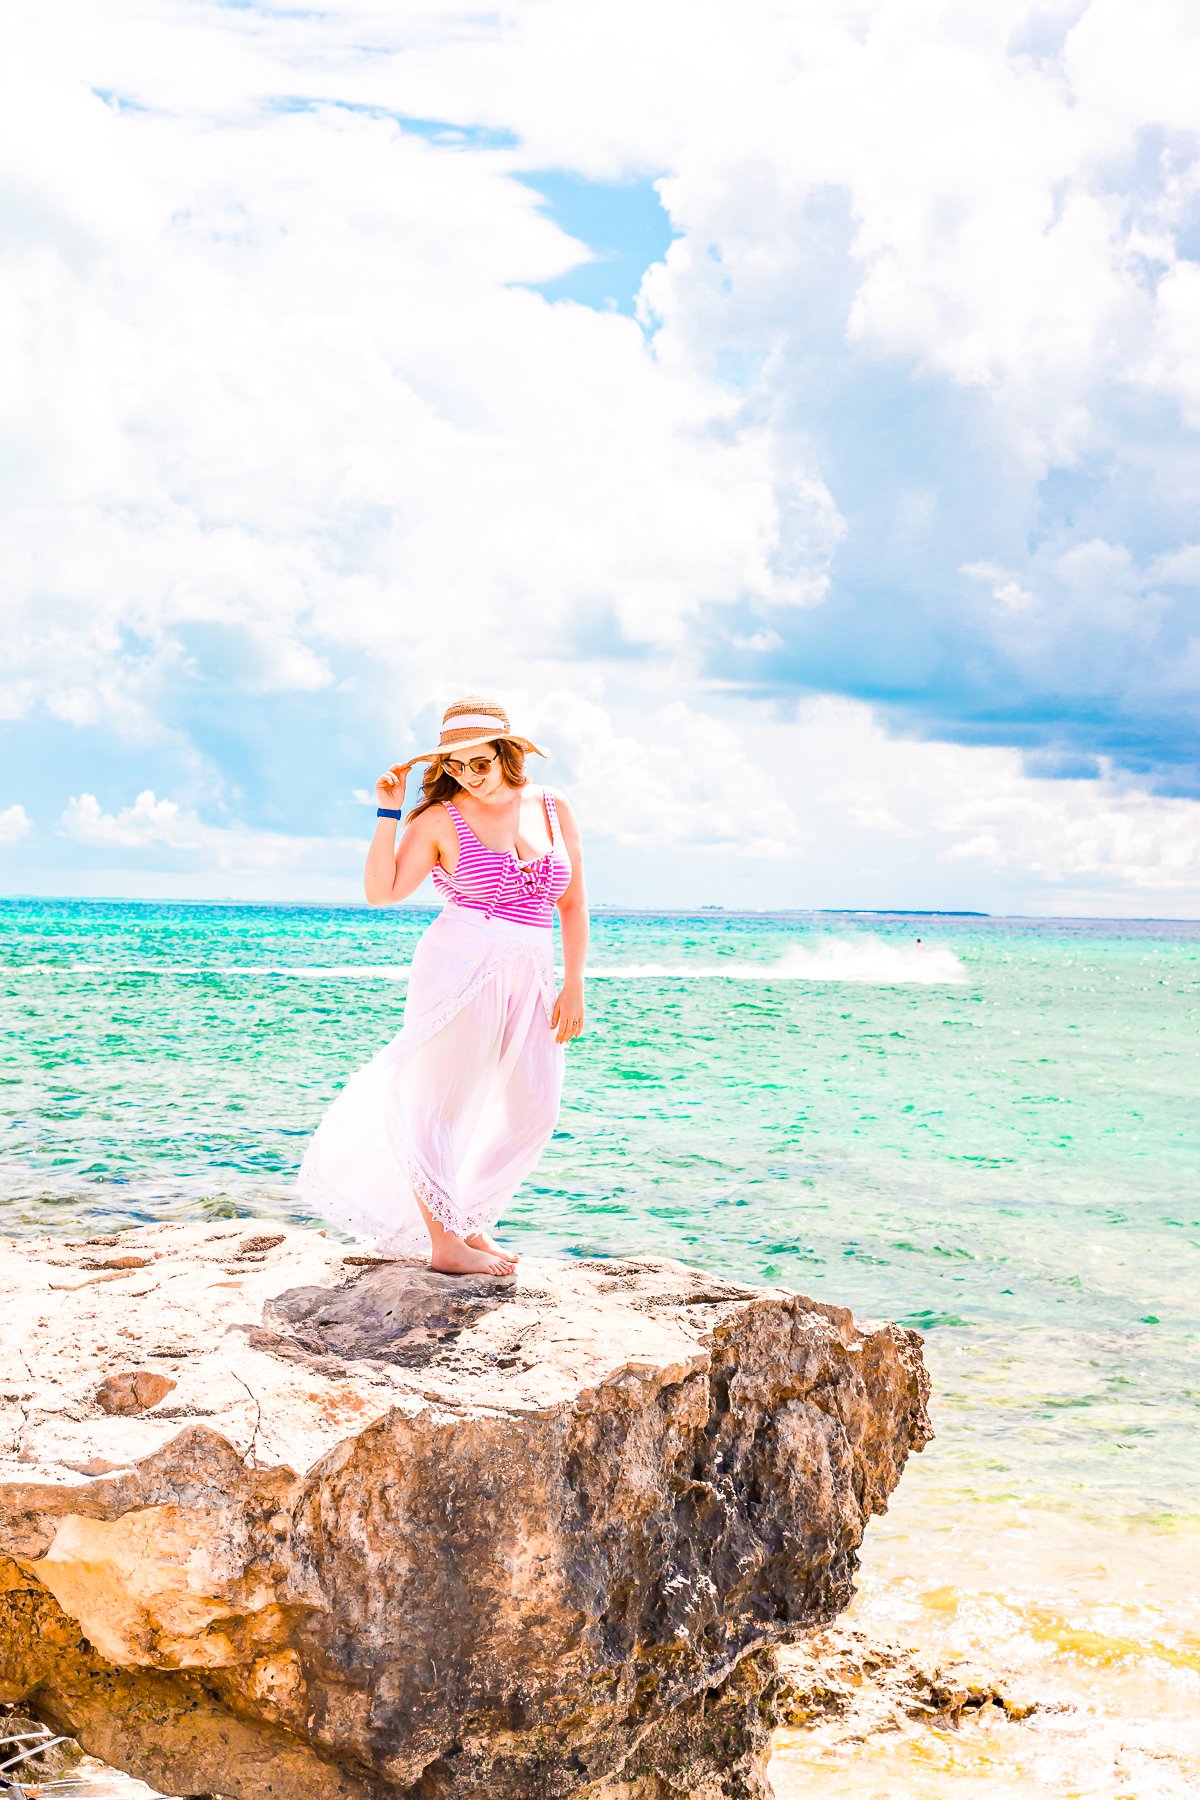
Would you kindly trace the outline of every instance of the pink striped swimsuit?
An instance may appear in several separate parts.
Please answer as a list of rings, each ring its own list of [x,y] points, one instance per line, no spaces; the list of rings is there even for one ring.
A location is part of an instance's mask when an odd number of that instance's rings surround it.
[[[522,865],[514,852],[498,852],[484,845],[451,801],[442,802],[453,821],[459,841],[459,858],[453,877],[438,863],[431,872],[434,885],[448,906],[482,914],[487,919],[500,919],[521,925],[551,928],[555,904],[570,884],[573,869],[562,837],[553,795],[543,789],[543,799],[552,837],[551,849],[533,862]]]

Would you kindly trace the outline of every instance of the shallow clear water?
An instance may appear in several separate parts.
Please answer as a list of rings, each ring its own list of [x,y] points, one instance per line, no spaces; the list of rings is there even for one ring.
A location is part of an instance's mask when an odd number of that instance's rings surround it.
[[[1148,1547],[1200,1520],[1200,1460],[1195,1453],[1200,1224],[1200,925],[750,914],[634,915],[600,911],[594,920],[588,1035],[571,1050],[560,1131],[505,1224],[520,1246],[585,1254],[650,1250],[896,1318],[926,1332],[938,1439],[905,1475],[904,1502],[934,1521],[1021,1509]],[[300,1217],[292,1182],[305,1142],[340,1083],[400,1027],[406,960],[430,913],[410,909],[0,901],[0,1229],[23,1233],[239,1210]]]

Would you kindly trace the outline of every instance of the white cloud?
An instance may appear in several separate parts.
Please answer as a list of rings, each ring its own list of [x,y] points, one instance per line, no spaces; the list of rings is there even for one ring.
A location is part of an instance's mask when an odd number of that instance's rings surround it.
[[[680,647],[697,608],[746,596],[772,607],[817,599],[840,522],[828,492],[814,472],[777,466],[770,422],[743,418],[728,391],[701,373],[664,367],[633,320],[548,303],[519,286],[561,273],[587,253],[545,216],[510,150],[467,150],[402,131],[393,120],[333,106],[264,112],[263,97],[330,85],[312,59],[329,45],[295,20],[194,13],[163,4],[148,17],[118,12],[100,35],[85,8],[69,45],[36,41],[9,77],[21,100],[10,132],[22,164],[38,168],[36,247],[22,241],[6,271],[3,325],[13,365],[0,432],[12,444],[4,537],[14,706],[34,692],[63,721],[152,736],[164,684],[204,672],[250,693],[299,692],[330,684],[339,650],[370,651],[413,705],[462,642],[507,617],[515,637],[555,634],[591,605],[611,606],[626,636],[653,646]],[[385,15],[346,9],[329,24],[350,43],[360,26],[396,38]],[[353,52],[338,88],[349,99],[378,76]],[[82,76],[138,99],[126,111],[83,90]]]
[[[288,262],[307,294],[343,296],[339,240],[374,246],[369,285],[384,302],[397,239],[450,298],[479,281],[537,280],[566,265],[570,252],[527,195],[504,190],[512,166],[562,166],[603,178],[668,173],[666,193],[685,234],[651,294],[667,325],[679,327],[706,303],[701,269],[709,242],[723,250],[719,279],[766,326],[784,327],[805,244],[798,210],[815,190],[837,187],[848,195],[859,275],[848,327],[871,345],[919,357],[960,383],[985,387],[1006,405],[1037,455],[1071,457],[1089,436],[1089,391],[1099,371],[1120,372],[1155,303],[1142,274],[1148,257],[1177,282],[1175,234],[1194,195],[1194,176],[1175,159],[1145,194],[1122,170],[1146,129],[1191,131],[1199,40],[1190,0],[1101,0],[1061,10],[1053,54],[1020,52],[1036,13],[1027,0],[957,0],[933,8],[924,0],[816,0],[792,10],[751,0],[736,13],[686,4],[523,0],[500,25],[441,4],[397,10],[363,3],[325,7],[318,19],[186,8],[164,0],[148,14],[76,7],[69,47],[56,47],[55,61],[156,110],[124,125],[145,148],[136,168],[162,167],[157,188],[121,164],[111,120],[91,125],[106,182],[49,152],[50,178],[73,192],[72,216],[86,236],[96,215],[136,233],[154,213],[167,218],[166,188],[187,186],[191,225],[263,267]],[[320,109],[321,100],[491,125],[519,133],[521,150],[453,154],[396,133],[387,120]],[[257,113],[265,98],[308,94],[318,110],[282,117],[265,132]],[[82,103],[50,94],[43,78],[33,105],[82,128]],[[222,118],[223,132],[170,127],[172,110],[186,119]],[[211,173],[199,192],[192,173],[201,150]],[[315,178],[304,145],[320,142],[323,167]],[[268,228],[260,190],[274,189]],[[313,267],[311,243],[331,252]]]
[[[1014,873],[1024,885],[1021,908],[1045,912],[1062,903],[1052,890],[1074,882],[1068,910],[1108,910],[1126,894],[1143,908],[1172,915],[1200,911],[1200,801],[1148,794],[1104,762],[1094,780],[1033,778],[1023,772],[1018,751],[892,740],[863,707],[823,703],[801,715],[800,741],[807,734],[815,745],[810,759],[850,777],[830,784],[815,816],[805,808],[802,819],[821,838],[837,813],[875,833],[900,830],[913,840],[923,855]],[[1039,901],[1037,893],[1041,881],[1054,885]]]
[[[1200,544],[1189,544],[1155,558],[1149,570],[1150,579],[1156,583],[1177,583],[1187,586],[1200,587]]]
[[[991,451],[1024,474],[1126,451],[1114,397],[1164,396],[1188,420],[1200,409],[1195,271],[1182,234],[1199,182],[1183,136],[1194,124],[1197,10],[1184,0],[1030,7],[1027,0],[811,0],[804,6],[521,0],[500,19],[436,1],[411,8],[333,0],[318,13],[127,0],[103,8],[70,0],[15,32],[0,119],[9,250],[0,287],[0,478],[6,651],[0,717],[18,723],[41,708],[70,733],[103,730],[145,769],[99,790],[129,794],[149,778],[185,793],[147,752],[172,745],[196,778],[178,803],[149,787],[112,813],[81,792],[61,827],[81,846],[251,870],[318,865],[320,841],[204,820],[288,750],[272,723],[309,695],[328,702],[329,731],[412,738],[426,709],[470,685],[498,688],[560,743],[579,806],[600,836],[641,856],[660,845],[841,871],[841,848],[874,880],[918,857],[1035,876],[1192,893],[1188,804],[1141,798],[1111,773],[1093,784],[1031,781],[1016,753],[894,741],[865,708],[806,705],[791,722],[699,678],[696,628],[727,629],[730,654],[784,654],[789,617],[825,604],[843,550],[858,580],[878,580],[807,426],[833,348],[862,384],[917,366],[916,392],[972,396]],[[1134,566],[1117,522],[1089,515],[1078,544],[1062,533],[1019,568],[987,520],[958,556],[975,591],[946,624],[1067,695],[1185,694],[1200,678],[1200,646],[1163,648],[1156,584],[1191,579],[1184,548]],[[528,292],[586,256],[514,175],[552,166],[607,179],[656,176],[680,236],[643,285],[639,322]],[[916,469],[895,506],[916,539],[928,527],[936,473]],[[511,139],[403,131],[396,115],[493,127]]]
[[[1042,681],[1059,697],[1084,696],[1090,703],[1104,694],[1132,707],[1158,704],[1162,735],[1168,737],[1167,702],[1175,710],[1181,695],[1199,691],[1182,621],[1170,634],[1163,628],[1173,604],[1163,587],[1184,585],[1195,578],[1188,549],[1157,557],[1140,567],[1126,546],[1097,536],[1066,544],[1054,540],[1028,559],[1021,574],[988,562],[965,564],[959,572],[987,587],[994,605],[974,612],[979,636],[1001,652],[1007,671],[1020,673],[1031,686]]]
[[[859,280],[846,317],[850,334],[993,393],[1038,456],[1071,457],[1090,434],[1089,391],[1103,369],[1121,366],[1152,302],[1124,259],[1132,223],[1110,205],[1102,171],[1146,122],[1169,115],[1193,33],[1188,7],[1157,4],[1126,86],[1093,6],[1067,38],[1061,66],[1005,54],[1026,4],[930,9],[911,0],[710,15],[699,32],[691,9],[520,5],[505,32],[452,20],[450,8],[330,7],[315,21],[225,10],[203,14],[164,2],[150,11],[76,9],[69,43],[32,40],[14,76],[13,139],[38,170],[39,254],[24,253],[6,300],[22,381],[11,398],[13,434],[38,447],[20,484],[29,507],[17,536],[29,594],[55,588],[75,633],[151,618],[164,649],[181,622],[242,616],[256,645],[261,692],[324,681],[328,642],[368,643],[404,616],[408,668],[437,666],[447,638],[424,617],[427,595],[446,594],[460,619],[497,606],[547,626],[606,595],[633,639],[679,647],[688,617],[707,601],[748,597],[766,605],[819,601],[844,523],[818,471],[779,451],[769,413],[743,414],[708,380],[705,340],[786,333],[809,245],[800,213],[814,191],[841,188],[849,199]],[[609,176],[669,167],[665,191],[684,234],[646,292],[662,328],[652,356],[632,322],[545,303],[506,284],[548,278],[582,256],[510,174],[542,158]],[[321,97],[514,127],[521,151],[431,144],[380,117],[320,103]],[[1183,328],[1165,346],[1153,378],[1188,389]],[[92,705],[136,720],[138,700],[114,679]],[[54,556],[45,551],[46,504],[76,506]],[[267,96],[312,94],[309,109],[263,115]],[[82,77],[148,109],[124,112],[85,91]],[[1175,267],[1159,289],[1164,320],[1188,272]]]
[[[695,358],[713,341],[757,343],[764,355],[805,327],[816,259],[830,250],[827,224],[815,224],[808,207],[831,193],[844,196],[851,225],[850,268],[826,267],[825,281],[851,281],[846,330],[864,352],[905,357],[994,401],[1012,444],[1038,471],[1111,441],[1105,385],[1126,383],[1156,316],[1155,279],[1165,345],[1153,379],[1181,395],[1191,392],[1190,277],[1175,259],[1196,190],[1195,150],[1180,149],[1149,175],[1131,167],[1143,131],[1194,129],[1194,87],[1200,60],[1195,8],[1186,0],[1160,0],[1146,8],[1093,0],[1066,18],[1061,55],[1014,55],[1009,47],[1032,18],[1027,0],[930,6],[925,0],[883,0],[853,8],[816,0],[798,10],[741,9],[727,24],[744,42],[734,47],[714,20],[703,76],[689,65],[679,77],[641,56],[639,82],[655,83],[678,130],[665,191],[685,234],[647,284],[647,298],[682,358]]]
[[[195,812],[148,789],[139,793],[132,804],[115,813],[106,813],[92,793],[71,797],[59,820],[59,833],[86,845],[115,849],[196,854],[209,867],[225,872],[268,871],[284,868],[324,867],[348,844],[358,850],[357,840],[341,842],[321,837],[310,838],[248,829],[240,825],[220,826],[203,822]]]
[[[571,771],[570,791],[573,805],[597,837],[647,853],[684,845],[723,856],[733,852],[774,860],[796,855],[809,839],[773,770],[764,775],[760,751],[742,730],[679,700],[640,710],[620,726],[605,705],[573,688],[554,691],[533,703],[536,724]],[[547,771],[547,784],[554,786],[553,770]]]
[[[1148,353],[1136,371],[1146,384],[1175,399],[1184,423],[1193,430],[1200,425],[1200,263],[1178,263],[1164,274],[1157,291],[1153,339]]]
[[[989,586],[993,599],[1009,612],[1025,611],[1037,604],[1035,595],[1025,588],[1010,574],[993,564],[983,562],[963,565],[960,572]]]
[[[1193,904],[1200,895],[1200,804],[1193,800],[1153,797],[1115,778],[1108,767],[1098,782],[1028,781],[1010,772],[1007,779],[994,780],[988,790],[944,808],[936,822],[942,830],[970,832],[942,853],[950,859],[981,859],[995,867],[1018,865],[1057,883],[1079,878],[1107,881],[1159,901],[1167,912],[1184,896]]]
[[[24,678],[16,681],[0,681],[0,721],[16,721],[27,715],[37,702],[37,690],[33,681]]]
[[[545,779],[565,785],[591,842],[615,842],[651,857],[689,849],[777,864],[788,905],[935,905],[926,882],[931,865],[979,871],[963,904],[987,903],[1020,911],[1106,911],[1126,904],[1175,916],[1200,911],[1200,801],[1150,795],[1105,765],[1093,780],[1032,778],[1015,750],[895,739],[861,703],[824,699],[805,702],[787,719],[762,705],[736,724],[717,716],[718,694],[706,712],[683,703],[630,705],[627,696],[614,702],[596,686],[588,697],[562,691],[534,704],[535,736],[556,750]]]
[[[15,842],[28,835],[32,829],[32,822],[23,805],[19,803],[15,803],[0,812],[0,843],[10,843]]]
[[[205,829],[194,815],[183,812],[176,803],[166,799],[159,800],[152,790],[143,790],[132,805],[116,815],[104,813],[95,796],[89,793],[71,797],[60,821],[60,831],[85,842],[124,847],[161,844],[173,849],[195,849],[202,843]]]
[[[549,763],[530,762],[530,775],[567,794],[581,822],[588,864],[621,869],[612,895],[625,903],[689,905],[702,898],[755,906],[971,906],[1031,913],[1133,911],[1192,917],[1200,910],[1200,802],[1151,796],[1106,768],[1096,780],[1034,779],[1014,751],[895,739],[860,702],[808,700],[786,718],[764,704],[731,717],[719,690],[710,691],[707,709],[656,695],[642,677],[612,693],[599,675],[569,689],[512,693],[513,722],[552,752]],[[359,899],[367,830],[357,837],[298,836],[206,821],[194,810],[146,789],[125,807],[106,812],[91,792],[72,797],[60,819],[59,834],[95,852],[118,852],[122,868],[157,872],[149,892],[238,892]],[[193,888],[176,889],[180,871],[190,871]],[[372,797],[364,788],[351,796],[357,805]]]

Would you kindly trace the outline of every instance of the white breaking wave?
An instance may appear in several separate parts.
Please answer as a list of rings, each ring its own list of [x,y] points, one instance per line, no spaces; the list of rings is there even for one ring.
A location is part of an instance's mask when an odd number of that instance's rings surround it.
[[[170,978],[181,977],[214,978],[276,977],[329,980],[348,979],[370,979],[390,981],[407,981],[409,974],[409,965],[185,965],[165,963],[122,964],[88,963],[56,964],[43,962],[26,965],[26,970],[54,974],[117,975],[144,974]]]
[[[721,979],[770,983],[785,981],[842,982],[888,986],[961,984],[968,976],[959,955],[948,949],[912,943],[894,943],[871,935],[822,939],[810,944],[789,946],[776,960],[752,961],[737,957],[703,961],[616,963],[587,968],[587,978],[609,980],[672,980]],[[92,963],[57,965],[44,963],[31,966],[50,973],[110,975],[147,974],[166,977],[229,978],[277,977],[310,980],[369,980],[395,983],[408,981],[409,969],[405,964],[287,965],[174,965],[158,963],[115,965]]]
[[[711,978],[764,982],[795,981],[848,982],[881,985],[934,985],[959,984],[967,979],[966,967],[954,951],[915,944],[895,944],[876,937],[849,938],[828,938],[811,945],[789,946],[777,960],[756,962],[733,958],[685,965],[660,963],[617,964],[587,970],[589,978],[627,979],[648,978],[685,980]]]

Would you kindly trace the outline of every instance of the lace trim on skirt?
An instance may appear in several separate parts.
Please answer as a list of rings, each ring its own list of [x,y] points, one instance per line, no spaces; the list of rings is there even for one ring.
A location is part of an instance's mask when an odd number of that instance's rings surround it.
[[[489,1197],[474,1214],[463,1211],[450,1193],[437,1182],[409,1143],[405,1143],[397,1153],[404,1165],[406,1175],[415,1193],[438,1222],[454,1235],[466,1237],[494,1223],[509,1195],[506,1190]],[[397,1148],[393,1139],[393,1149]]]

